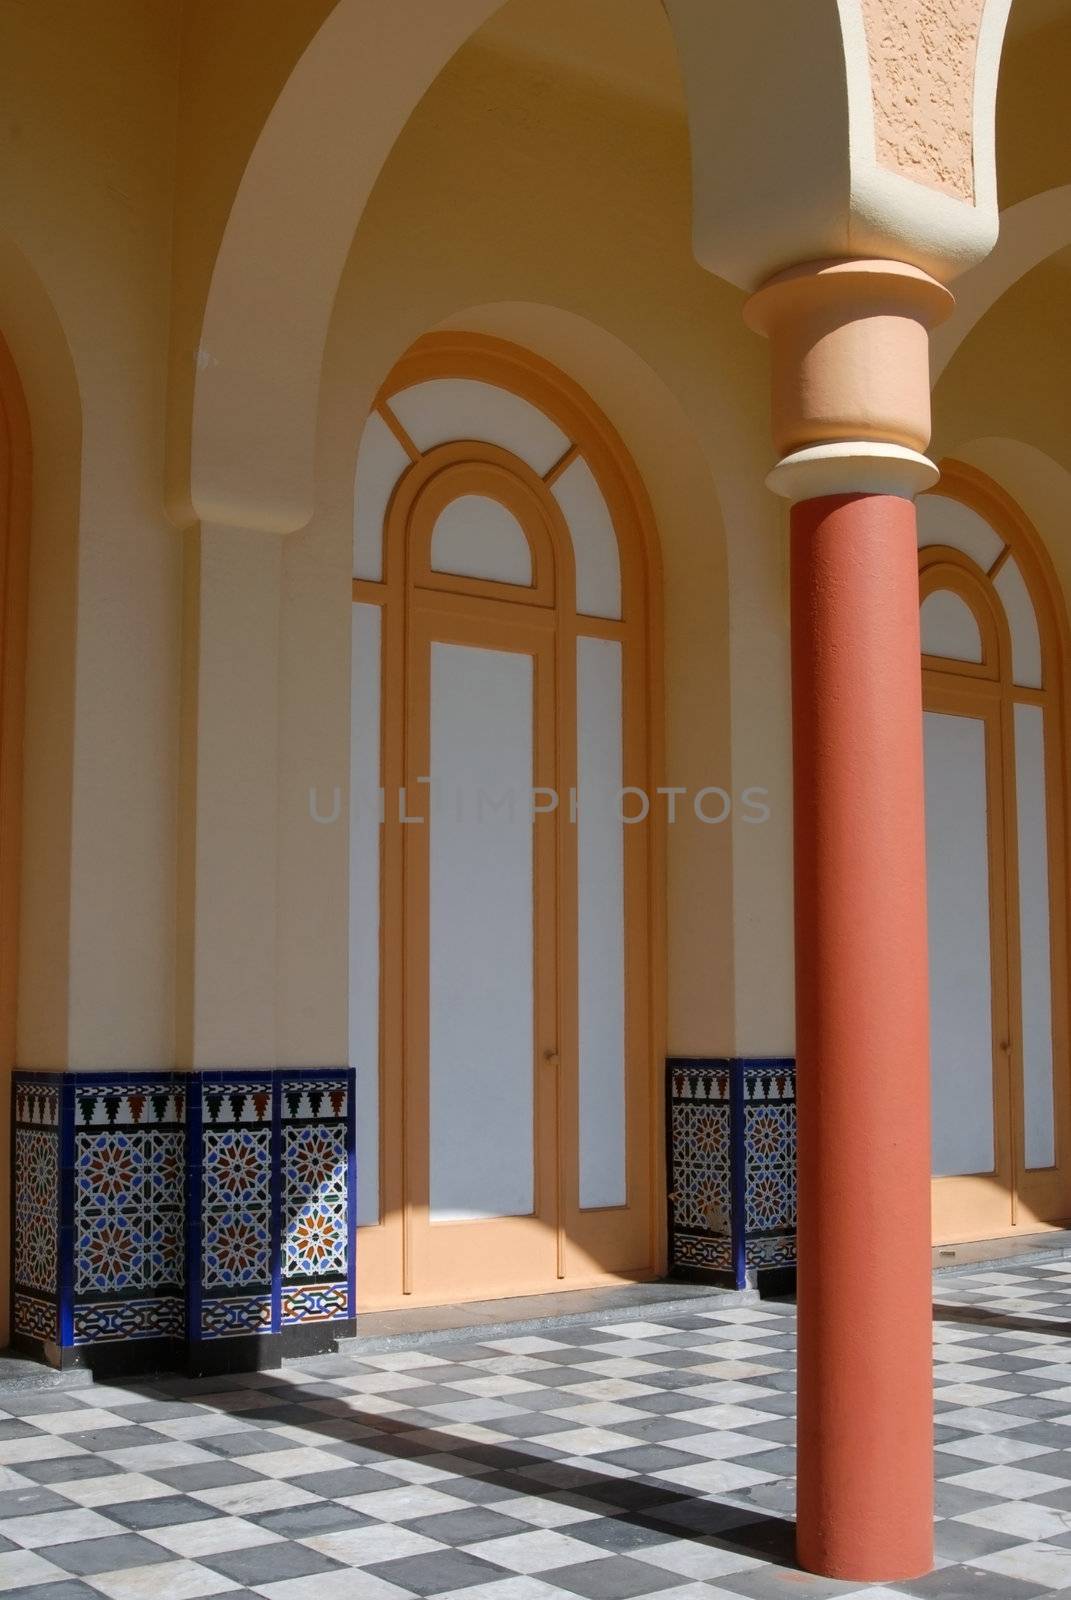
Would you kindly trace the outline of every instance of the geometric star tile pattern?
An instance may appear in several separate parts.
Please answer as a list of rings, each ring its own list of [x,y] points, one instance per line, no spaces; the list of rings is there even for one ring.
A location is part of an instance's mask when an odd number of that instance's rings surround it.
[[[197,1255],[195,1337],[208,1340],[278,1331],[352,1317],[354,1267],[349,1224],[353,1201],[352,1088],[349,1073],[307,1072],[259,1077],[254,1073],[206,1074],[197,1099],[191,1139],[200,1149],[199,1209],[192,1232]]]
[[[184,1097],[169,1074],[81,1079],[62,1089],[66,1109],[61,1130],[61,1149],[72,1149],[73,1245],[69,1265],[73,1343],[80,1346],[122,1343],[131,1340],[181,1337],[184,1328],[185,1238]]]
[[[674,1267],[717,1273],[743,1287],[761,1270],[794,1265],[796,1256],[796,1134],[795,1063],[787,1059],[673,1060],[667,1066],[670,1179],[670,1247]]]
[[[182,1359],[182,1343],[279,1333],[308,1347],[329,1343],[335,1331],[314,1325],[344,1322],[353,1316],[354,1268],[348,1225],[354,1196],[352,1074],[334,1069],[276,1069],[270,1072],[16,1074],[14,1085],[14,1329],[20,1339],[69,1349],[111,1347],[110,1363],[122,1365],[116,1347],[144,1340],[145,1361]]]
[[[786,1062],[774,1064],[747,1062],[742,1068],[744,1194],[745,1198],[745,1260],[748,1268],[794,1265],[796,1257],[796,1166],[797,1160],[795,1078],[795,1065]]]
[[[275,1600],[401,1600],[408,1595],[474,1600],[770,1600],[771,1596],[1032,1600],[1071,1592],[1071,1258],[1051,1256],[937,1276],[935,1285],[936,1571],[916,1582],[884,1587],[821,1581],[796,1570],[792,1556],[795,1317],[789,1302],[735,1305],[729,1297],[602,1326],[599,1319],[530,1336],[481,1339],[478,1332],[394,1354],[336,1355],[291,1362],[279,1370],[206,1380],[172,1378],[0,1396],[0,1591],[45,1600],[254,1594]]]

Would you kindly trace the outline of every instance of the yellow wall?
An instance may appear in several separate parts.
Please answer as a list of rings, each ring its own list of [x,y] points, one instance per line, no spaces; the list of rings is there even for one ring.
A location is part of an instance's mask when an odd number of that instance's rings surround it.
[[[972,329],[945,368],[934,392],[933,457],[958,456],[985,470],[1020,503],[1046,544],[1071,608],[1071,258],[1071,204],[1065,204],[1066,223],[1061,237],[1058,210],[1047,212],[1039,246],[1031,250],[1027,229],[1022,259],[1027,263],[1055,245],[1063,244],[1007,288]],[[998,97],[997,150],[1001,206],[1006,212],[1032,197],[1071,183],[1071,104],[1065,88],[1071,76],[1071,8],[1057,4],[1035,5],[1022,0],[1013,8]],[[1016,221],[1008,221],[1000,248],[1017,240]],[[971,297],[972,286],[966,282],[958,288],[965,303]],[[1042,26],[1027,27],[1035,13]]]
[[[1003,210],[1032,194],[1071,181],[1071,99],[1066,91],[1071,69],[1071,12],[1060,16],[1054,7],[1050,24],[1029,32],[1017,30],[1017,12],[1025,22],[1036,0],[1018,0],[1012,14],[1012,30],[1004,50],[997,110],[997,149],[1000,204]]]
[[[0,258],[0,316],[28,392],[36,455],[32,565],[19,1059],[24,1065],[156,1065],[171,1059],[173,1026],[175,790],[179,565],[177,538],[164,517],[161,498],[169,320],[171,201],[178,49],[176,10],[167,0],[95,5],[76,0],[37,0],[0,8],[0,94],[4,105],[0,208],[6,238]]]
[[[1071,249],[1066,249],[1034,269],[1002,296],[967,338],[937,386],[934,399],[936,451],[960,457],[984,469],[1018,501],[1048,548],[1063,591],[1065,605],[1071,614]]]

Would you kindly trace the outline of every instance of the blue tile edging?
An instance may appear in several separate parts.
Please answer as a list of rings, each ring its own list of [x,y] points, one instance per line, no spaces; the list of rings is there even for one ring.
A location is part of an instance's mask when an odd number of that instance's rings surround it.
[[[350,1068],[279,1068],[251,1071],[14,1073],[12,1145],[12,1343],[58,1366],[87,1365],[101,1370],[173,1365],[204,1372],[276,1365],[285,1355],[328,1350],[353,1332],[356,1307],[354,1074]]]
[[[754,1283],[761,1272],[796,1266],[796,1136],[795,1063],[789,1058],[672,1058],[667,1061],[667,1168],[669,1179],[669,1263],[672,1273],[709,1276],[742,1289]]]

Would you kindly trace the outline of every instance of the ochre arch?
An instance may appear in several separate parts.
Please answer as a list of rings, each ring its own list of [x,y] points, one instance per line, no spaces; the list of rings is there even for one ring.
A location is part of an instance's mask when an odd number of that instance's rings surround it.
[[[993,478],[974,465],[952,458],[940,461],[941,480],[930,494],[951,499],[976,512],[1004,542],[1005,548],[1015,558],[1023,574],[1036,613],[1041,641],[1043,663],[1053,661],[1052,688],[1062,703],[1067,699],[1065,675],[1071,656],[1071,630],[1058,576],[1044,541],[1016,501]]]
[[[465,495],[484,496],[510,511],[523,533],[528,548],[533,576],[530,587],[494,580],[465,578],[465,591],[525,603],[554,606],[558,591],[557,579],[568,550],[559,535],[554,510],[542,493],[543,481],[522,461],[499,447],[471,442],[455,442],[435,447],[421,458],[418,471],[407,473],[404,489],[393,503],[385,541],[389,556],[396,556],[400,540],[393,534],[394,525],[409,526],[412,518],[413,539],[406,555],[420,587],[448,590],[454,585],[455,575],[432,567],[432,543],[439,516],[455,500]]]
[[[622,565],[622,597],[632,583],[651,598],[649,609],[661,612],[661,564],[653,514],[644,485],[628,451],[616,430],[583,389],[550,362],[512,342],[485,334],[445,331],[425,335],[400,359],[377,395],[376,406],[408,387],[437,378],[466,377],[514,392],[556,422],[577,451],[586,458],[605,495],[614,523]],[[549,481],[566,463],[558,463]]]
[[[302,527],[313,511],[316,419],[321,367],[330,318],[345,262],[369,195],[407,120],[450,59],[502,5],[497,0],[338,0],[298,59],[256,137],[221,234],[203,304],[178,309],[189,321],[181,342],[190,352],[189,376],[175,386],[169,500],[174,517],[287,531]],[[720,219],[716,270],[738,281],[724,254],[763,226],[762,264],[755,281],[797,255],[797,227],[815,207],[796,192],[822,152],[821,185],[839,185],[846,171],[845,52],[837,0],[815,0],[802,23],[796,0],[778,0],[775,25],[758,6],[711,7],[702,0],[673,0],[664,9],[681,60],[693,139],[697,229],[703,236]],[[740,155],[761,129],[758,151],[808,153],[777,190],[779,202],[759,216],[753,197],[764,190]],[[836,254],[827,230],[804,228],[804,254]],[[747,228],[727,219],[727,202],[747,198]],[[772,61],[768,47],[771,31],[787,43]]]
[[[1071,242],[1071,184],[1033,194],[1001,213],[1000,235],[990,255],[970,272],[956,288],[956,303],[948,319],[931,335],[931,379],[936,384],[976,325],[1020,279]]]
[[[966,554],[950,546],[935,545],[922,548],[919,560],[920,604],[936,593],[949,592],[964,602],[978,626],[983,660],[977,663],[923,653],[923,670],[955,670],[958,674],[996,680],[1001,679],[1010,661],[1010,643],[1007,624],[988,577]]]

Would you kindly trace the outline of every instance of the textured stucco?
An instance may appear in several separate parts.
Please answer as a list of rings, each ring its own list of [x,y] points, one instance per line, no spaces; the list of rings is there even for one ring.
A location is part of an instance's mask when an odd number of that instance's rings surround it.
[[[973,129],[973,96],[976,49],[985,0],[862,0],[873,89],[876,155],[879,165],[965,201],[974,200]]]

